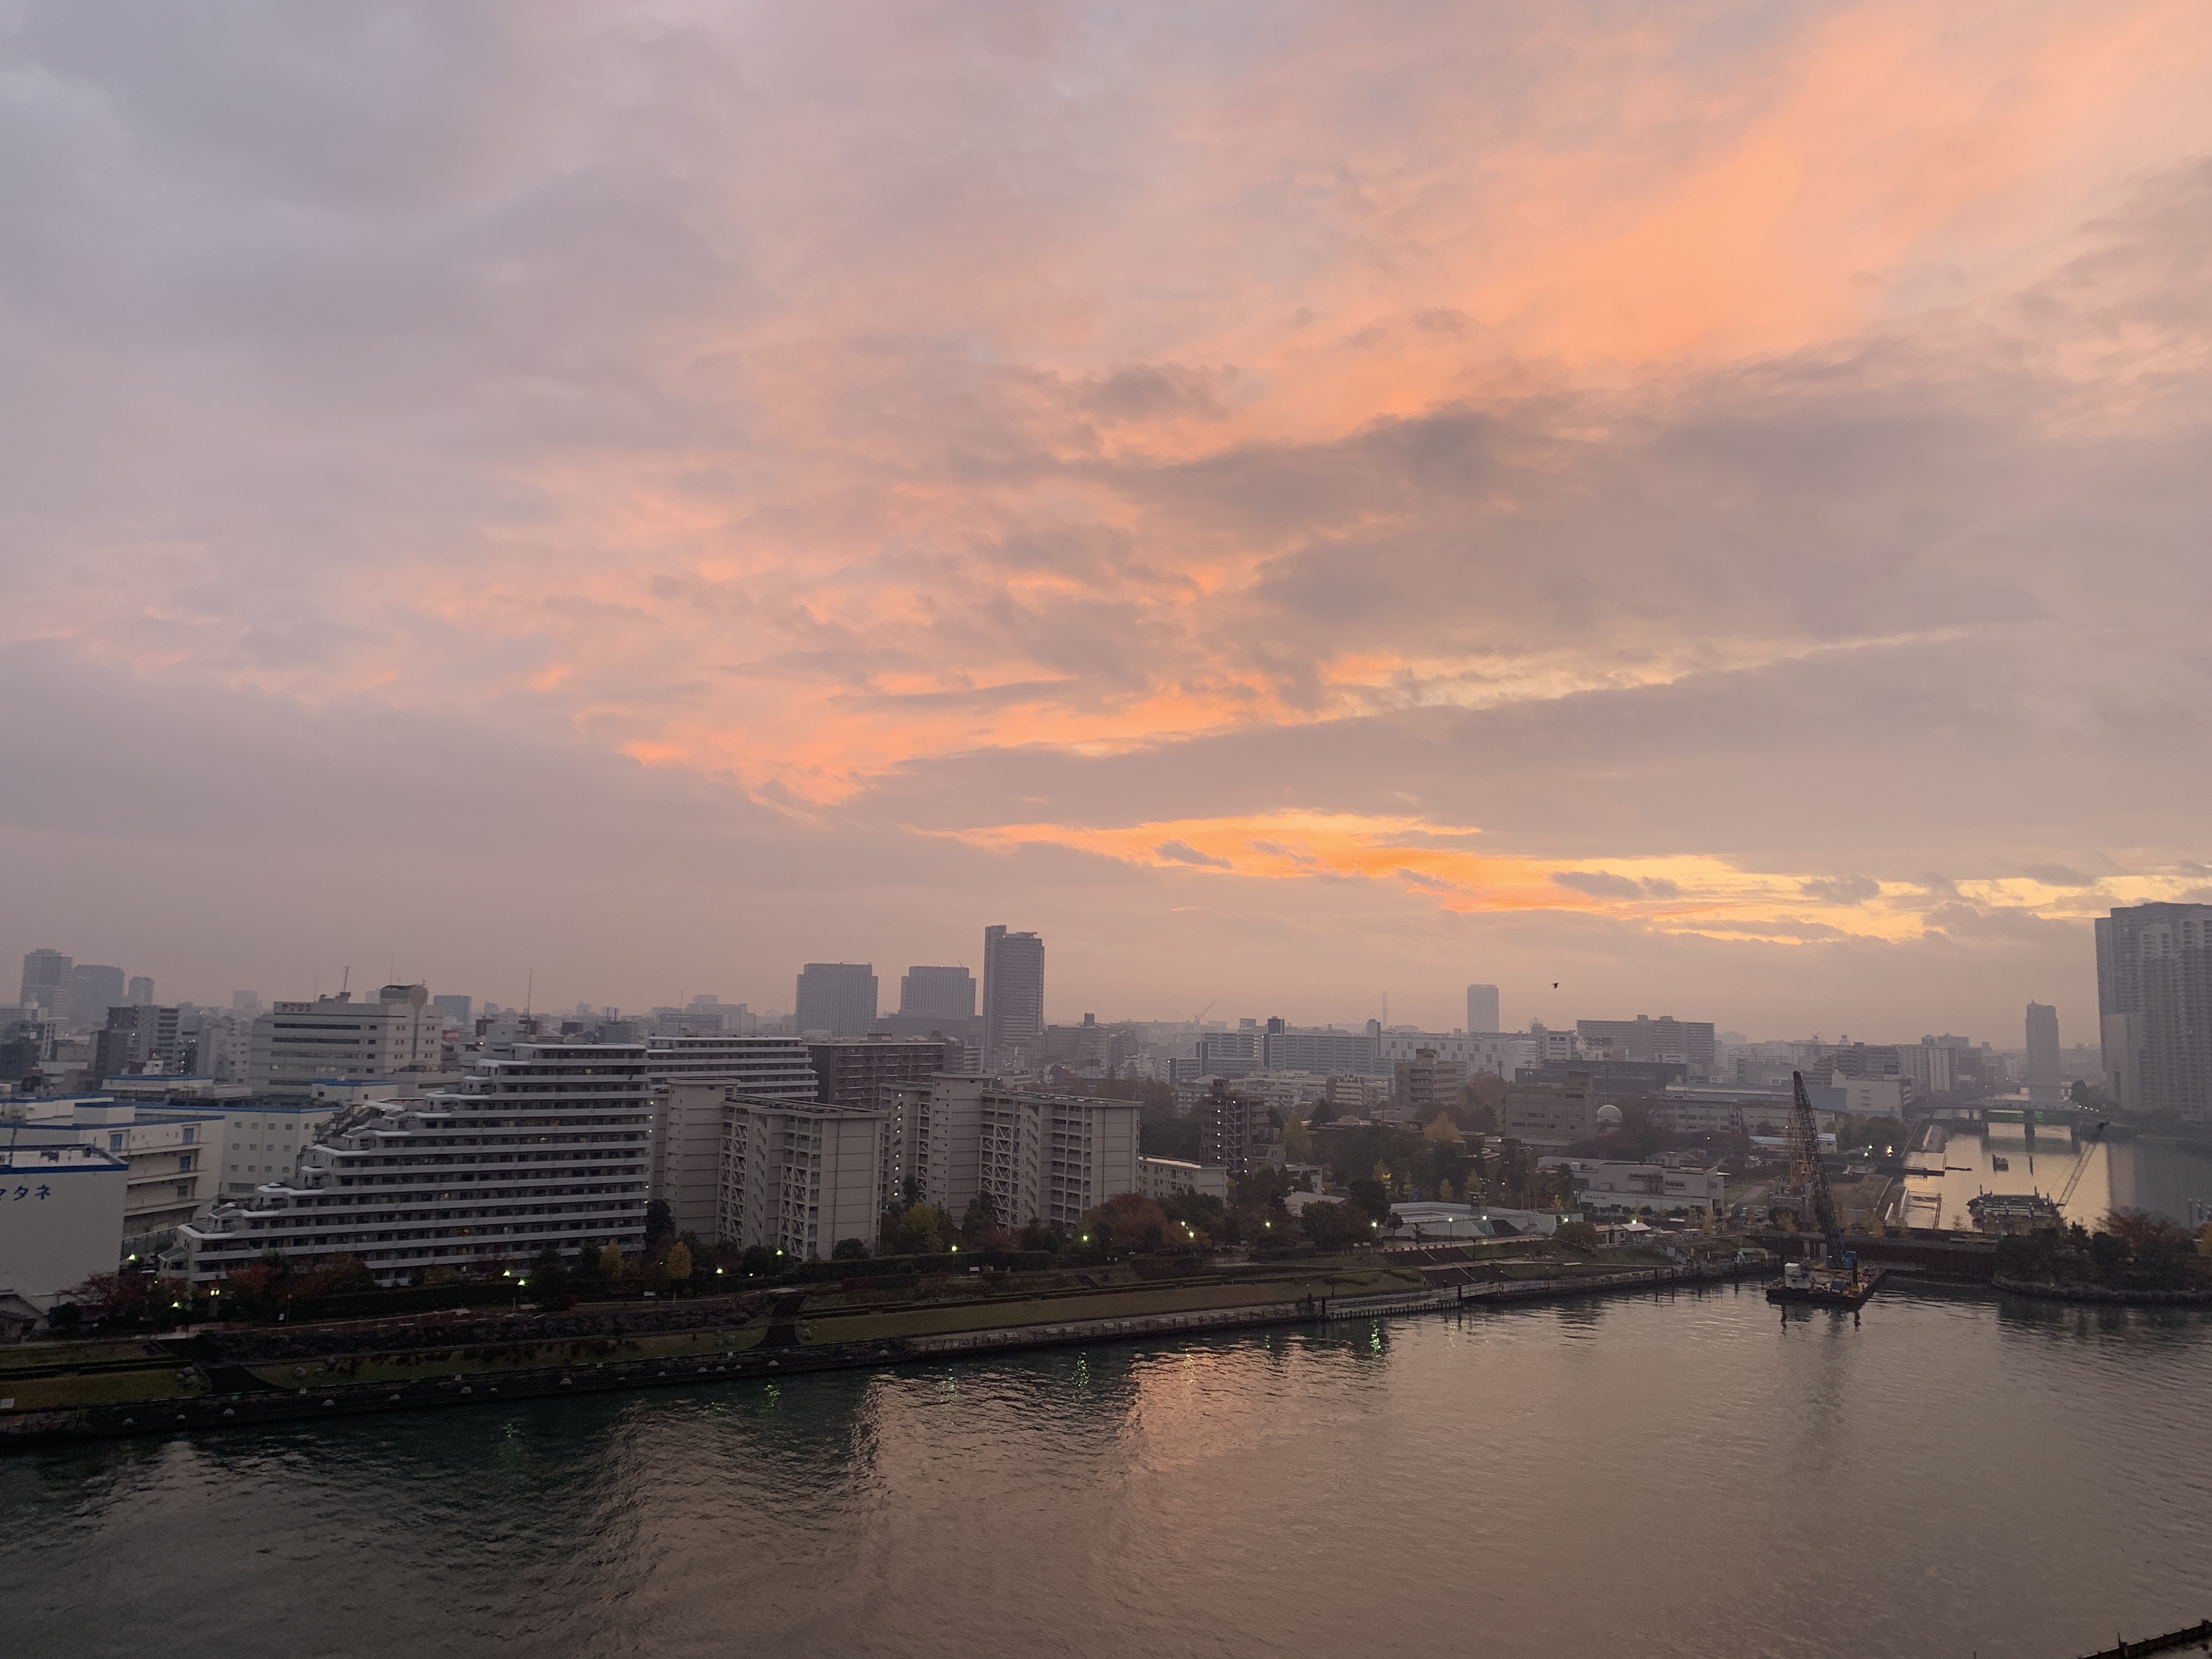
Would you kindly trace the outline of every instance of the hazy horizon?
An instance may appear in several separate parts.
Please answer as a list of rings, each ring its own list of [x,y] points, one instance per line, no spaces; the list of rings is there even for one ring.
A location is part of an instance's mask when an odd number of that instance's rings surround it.
[[[243,3],[180,11],[33,1],[0,19],[0,831],[6,961],[40,945],[154,977],[164,1000],[293,997],[398,975],[502,1004],[654,1006],[696,992],[782,1009],[806,960],[909,963],[979,963],[987,922],[1043,934],[1048,1018],[1258,1016],[1462,1025],[1468,981],[1498,983],[1508,1025],[1670,1012],[1759,1036],[1960,1033],[2015,1047],[2026,1002],[2055,1004],[2066,1045],[2097,1041],[2090,919],[2120,903],[2212,896],[2208,732],[2212,18],[2191,8],[1711,3],[1224,9],[375,5],[325,14]]]

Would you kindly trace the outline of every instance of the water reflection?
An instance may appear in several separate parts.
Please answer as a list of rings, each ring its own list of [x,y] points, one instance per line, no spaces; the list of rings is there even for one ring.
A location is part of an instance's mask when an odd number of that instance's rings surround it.
[[[2086,1123],[2078,1137],[2064,1127],[1997,1123],[1979,1127],[1938,1127],[1924,1149],[1908,1155],[1898,1219],[1911,1226],[1966,1231],[1974,1226],[1968,1202],[1981,1194],[2036,1194],[2063,1200],[2067,1221],[2093,1227],[2115,1209],[2139,1209],[2191,1227],[2212,1219],[2212,1153],[2165,1139],[2093,1139]]]
[[[1783,1321],[1755,1294],[1718,1288],[1668,1296],[1510,1309],[984,1361],[267,1431],[224,1439],[94,1447],[0,1461],[0,1503],[13,1539],[0,1564],[13,1650],[295,1656],[302,1651],[616,1654],[1230,1656],[1468,1648],[1502,1655],[1633,1650],[1651,1655],[2065,1653],[2202,1616],[2212,1451],[2197,1429],[2212,1350],[2212,1316],[2159,1310],[2083,1310],[1913,1289],[1878,1296],[1859,1326],[1830,1314]]]

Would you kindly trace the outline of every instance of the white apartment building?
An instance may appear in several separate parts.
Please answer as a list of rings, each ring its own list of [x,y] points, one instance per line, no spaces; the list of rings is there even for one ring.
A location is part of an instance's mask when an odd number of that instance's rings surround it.
[[[253,1022],[249,1071],[251,1083],[258,1092],[308,1094],[318,1079],[424,1076],[438,1073],[442,1061],[442,1012],[430,1003],[426,986],[386,985],[374,1002],[353,1000],[347,992],[307,1002],[279,1002]]]
[[[1139,1157],[1139,1188],[1147,1197],[1157,1199],[1187,1194],[1216,1197],[1225,1201],[1228,1196],[1228,1170],[1176,1159],[1142,1156]]]
[[[1006,1089],[994,1079],[942,1074],[925,1085],[893,1088],[892,1160],[885,1182],[890,1192],[902,1196],[908,1191],[957,1219],[979,1194],[988,1193],[1002,1224],[1019,1228],[1033,1219],[1072,1227],[1085,1211],[1121,1193],[1142,1190],[1138,1163],[1138,1103]]]
[[[803,1261],[829,1256],[838,1243],[853,1238],[873,1246],[884,1193],[883,1167],[892,1115],[886,1111],[784,1101],[750,1099],[732,1091],[721,1103],[724,1132],[719,1199],[718,1237],[743,1248],[763,1246]]]
[[[64,1134],[123,1162],[126,1170],[118,1232],[108,1241],[109,1261],[102,1271],[111,1271],[126,1254],[150,1255],[167,1244],[170,1231],[215,1201],[214,1143],[220,1139],[221,1109],[157,1106],[102,1095],[31,1100],[17,1109],[27,1127]]]
[[[797,1036],[652,1036],[647,1040],[648,1073],[658,1082],[705,1079],[719,1080],[752,1097],[775,1100],[811,1100],[816,1097],[817,1080],[808,1048]]]
[[[356,1255],[386,1285],[410,1281],[430,1266],[471,1269],[531,1260],[549,1246],[566,1255],[611,1242],[627,1249],[641,1245],[650,1172],[653,1101],[643,1045],[524,1044],[507,1055],[487,1058],[454,1088],[418,1097],[370,1102],[347,1109],[302,1156],[296,1176],[262,1185],[249,1200],[226,1203],[179,1231],[187,1273],[195,1283],[210,1282],[270,1249],[300,1264]]]
[[[1457,1082],[1463,1085],[1476,1073],[1489,1073],[1511,1081],[1517,1067],[1539,1066],[1541,1043],[1527,1036],[1475,1032],[1429,1033],[1386,1030],[1379,1037],[1379,1056],[1386,1071],[1401,1062],[1414,1061],[1422,1049],[1432,1049],[1437,1060],[1458,1066]]]
[[[126,1158],[83,1140],[74,1125],[0,1125],[0,1337],[19,1334],[45,1316],[59,1297],[95,1273],[112,1273],[117,1266],[129,1168]]]
[[[1662,1216],[1677,1210],[1700,1212],[1711,1218],[1723,1209],[1725,1177],[1718,1170],[1678,1168],[1658,1164],[1545,1157],[1538,1161],[1542,1167],[1566,1166],[1572,1173],[1577,1202],[1593,1218],[1627,1215],[1647,1208]]]

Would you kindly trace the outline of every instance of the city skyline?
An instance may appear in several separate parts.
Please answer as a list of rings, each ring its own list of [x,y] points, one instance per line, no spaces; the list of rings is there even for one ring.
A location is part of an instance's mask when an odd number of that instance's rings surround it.
[[[1813,9],[1405,8],[1385,29],[1336,8],[1095,20],[1078,9],[920,10],[863,40],[804,8],[647,22],[623,7],[476,23],[430,9],[401,27],[278,14],[117,28],[97,9],[35,6],[8,27],[7,398],[24,434],[0,501],[0,693],[28,716],[0,730],[11,951],[52,940],[198,997],[398,972],[506,1001],[668,1000],[703,984],[765,1005],[805,961],[942,962],[999,914],[1054,941],[1050,1015],[1237,1000],[1306,1021],[1381,1006],[1449,1030],[1458,984],[1498,982],[1520,1022],[1663,1004],[1765,1030],[2010,1030],[2029,999],[2057,1005],[2072,1042],[2095,995],[2091,917],[2212,892],[2204,725],[2206,307],[2195,272],[2207,209],[2212,27],[2151,4],[1950,15],[1861,1]],[[373,904],[278,902],[373,869]]]

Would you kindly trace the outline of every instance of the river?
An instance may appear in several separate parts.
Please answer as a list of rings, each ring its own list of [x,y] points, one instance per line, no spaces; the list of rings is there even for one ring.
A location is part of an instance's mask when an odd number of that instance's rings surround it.
[[[890,1370],[14,1454],[0,1461],[0,1613],[12,1654],[304,1659],[315,1656],[945,1656],[1725,1655],[2062,1658],[2212,1614],[2212,1316],[2165,1310],[2077,1310],[1929,1288],[1883,1292],[1863,1316],[1775,1312],[1753,1287],[1719,1289]]]

